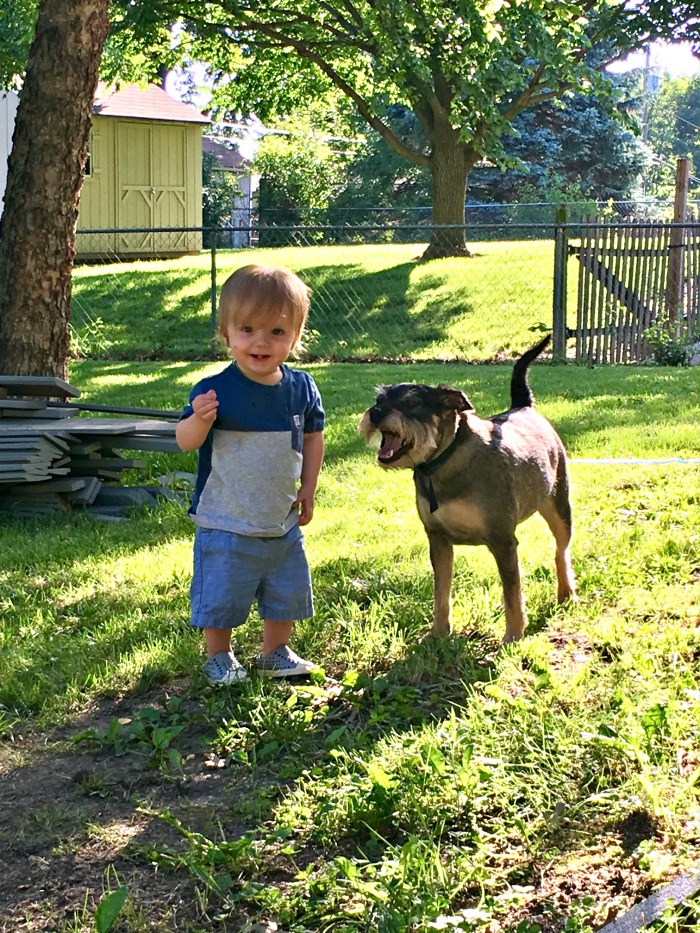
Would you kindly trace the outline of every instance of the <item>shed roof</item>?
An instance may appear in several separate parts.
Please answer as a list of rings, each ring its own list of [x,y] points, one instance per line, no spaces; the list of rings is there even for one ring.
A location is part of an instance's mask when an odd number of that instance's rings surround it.
[[[245,169],[245,161],[238,150],[234,147],[226,143],[210,137],[204,136],[202,139],[202,146],[203,152],[215,155],[221,168],[227,170],[242,173]]]
[[[143,87],[136,85],[129,85],[119,89],[100,86],[93,104],[93,115],[173,122],[181,122],[206,124],[210,122],[194,106],[175,100],[161,88],[154,85]]]

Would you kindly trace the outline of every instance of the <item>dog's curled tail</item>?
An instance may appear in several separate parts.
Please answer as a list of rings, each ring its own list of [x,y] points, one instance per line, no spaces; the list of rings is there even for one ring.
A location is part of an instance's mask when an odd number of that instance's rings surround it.
[[[531,407],[534,403],[534,399],[528,383],[528,369],[533,360],[540,354],[549,343],[551,335],[547,335],[536,345],[525,352],[516,362],[513,371],[511,381],[511,407],[518,408]]]

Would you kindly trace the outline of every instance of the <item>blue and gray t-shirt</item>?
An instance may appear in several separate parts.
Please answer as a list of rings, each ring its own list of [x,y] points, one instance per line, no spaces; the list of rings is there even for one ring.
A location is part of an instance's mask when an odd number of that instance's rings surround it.
[[[193,414],[192,401],[198,395],[213,389],[219,402],[216,420],[206,440],[199,450],[198,473],[190,514],[197,525],[246,535],[275,537],[285,535],[298,521],[298,513],[290,509],[296,496],[302,465],[303,434],[323,431],[324,413],[319,392],[313,379],[306,373],[283,366],[283,378],[273,387],[249,380],[233,363],[217,375],[204,379],[195,386],[181,417],[186,418]]]

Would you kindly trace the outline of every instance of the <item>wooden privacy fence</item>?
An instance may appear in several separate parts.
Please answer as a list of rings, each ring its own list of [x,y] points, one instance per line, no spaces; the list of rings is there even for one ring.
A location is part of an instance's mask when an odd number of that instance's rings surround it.
[[[577,258],[579,266],[576,330],[576,361],[592,364],[642,361],[652,354],[646,336],[647,329],[656,322],[668,322],[669,334],[676,337],[691,336],[698,331],[700,224],[696,219],[682,224],[636,221],[612,223],[596,218],[578,226],[580,245],[568,244],[568,252]]]

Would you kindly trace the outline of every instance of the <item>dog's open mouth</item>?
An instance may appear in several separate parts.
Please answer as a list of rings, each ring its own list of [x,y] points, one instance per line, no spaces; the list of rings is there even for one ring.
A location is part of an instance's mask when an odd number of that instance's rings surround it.
[[[407,442],[403,442],[402,438],[394,434],[382,432],[382,443],[378,453],[378,459],[381,464],[390,464],[396,461],[408,451],[412,445]]]

